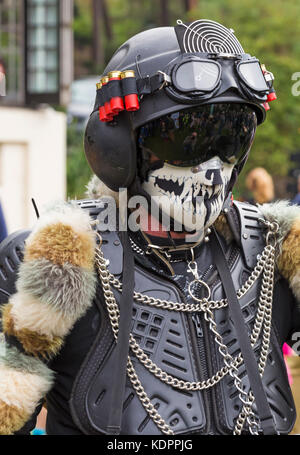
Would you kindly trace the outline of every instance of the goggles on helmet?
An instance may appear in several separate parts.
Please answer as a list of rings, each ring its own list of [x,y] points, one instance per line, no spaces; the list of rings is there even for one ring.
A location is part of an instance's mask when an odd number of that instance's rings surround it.
[[[253,109],[245,104],[221,103],[199,106],[169,114],[148,123],[139,128],[137,136],[138,145],[141,149],[149,152],[161,160],[177,166],[195,166],[217,156],[224,162],[237,165],[246,156],[250,149],[253,141],[257,125],[257,118]]]
[[[134,70],[118,71],[111,71],[107,77],[102,78],[103,83],[97,84],[97,96],[94,110],[99,109],[100,121],[110,121],[120,112],[125,109],[129,111],[136,111],[140,109],[139,101],[145,96],[155,94],[163,89],[167,96],[179,104],[196,104],[200,105],[220,99],[219,102],[225,101],[224,97],[235,95],[241,100],[249,101],[262,110],[264,105],[265,110],[269,109],[268,102],[277,98],[273,86],[274,76],[264,68],[256,58],[246,54],[232,54],[184,53],[167,64],[163,71],[159,70],[152,76],[136,78]]]
[[[161,89],[165,88],[167,94],[173,99],[179,102],[189,104],[195,104],[213,97],[219,96],[229,90],[235,89],[244,98],[262,103],[267,100],[267,96],[272,86],[272,82],[267,81],[258,60],[248,54],[239,55],[219,54],[183,54],[168,64],[164,71],[159,71],[153,76],[137,80],[138,91],[139,95],[149,94]]]

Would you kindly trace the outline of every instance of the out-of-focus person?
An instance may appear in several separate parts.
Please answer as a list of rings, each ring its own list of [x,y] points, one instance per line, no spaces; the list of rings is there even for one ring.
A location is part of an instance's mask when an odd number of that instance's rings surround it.
[[[261,167],[257,167],[249,172],[246,178],[246,187],[252,194],[253,199],[248,202],[253,203],[257,203],[261,204],[273,201],[275,196],[274,185],[272,177],[265,169]]]
[[[8,234],[6,222],[5,217],[2,206],[1,201],[1,197],[0,200],[0,242],[6,238]],[[0,66],[1,64],[1,59],[0,61]],[[0,73],[1,71],[1,66],[0,68]]]
[[[291,203],[296,205],[300,205],[300,174],[297,179],[297,193],[293,199],[292,199]]]
[[[2,60],[0,56],[0,97],[3,96],[5,96],[5,86],[6,74],[6,70],[5,65],[3,59]]]
[[[31,435],[46,435],[46,427],[47,411],[46,407],[43,406],[37,418],[36,426],[35,428],[31,433]]]
[[[1,201],[0,204],[0,242],[5,238],[7,237],[7,228],[5,219],[4,214],[2,208]]]

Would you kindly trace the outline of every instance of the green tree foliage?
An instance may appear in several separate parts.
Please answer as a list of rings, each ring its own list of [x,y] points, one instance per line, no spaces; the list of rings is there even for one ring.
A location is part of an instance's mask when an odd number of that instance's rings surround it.
[[[300,150],[300,97],[292,96],[292,85],[296,82],[291,79],[293,74],[300,71],[300,0],[273,0],[269,2],[255,2],[251,0],[199,0],[195,2],[197,6],[186,15],[183,1],[173,1],[168,2],[171,25],[175,25],[177,18],[194,20],[204,18],[214,20],[234,29],[245,50],[259,59],[275,76],[275,85],[278,100],[272,103],[264,124],[259,126],[249,160],[241,175],[236,192],[237,196],[244,192],[244,181],[243,177],[249,169],[258,166],[263,166],[274,176],[285,176],[290,168],[290,153]],[[106,62],[114,51],[121,44],[131,36],[145,29],[160,25],[160,2],[156,0],[108,0],[107,5],[113,31],[113,37],[110,41],[104,38]],[[77,14],[74,23],[75,39],[89,41],[91,35],[91,21],[89,9],[89,1],[76,0]],[[70,173],[70,183],[73,178]]]
[[[75,41],[75,45],[77,43],[91,45],[92,29],[91,3],[90,0],[75,0],[73,28]]]
[[[294,73],[300,71],[300,2],[296,0],[272,0],[272,2],[254,2],[250,0],[203,0],[199,2],[198,17],[204,17],[220,22],[226,26],[234,29],[245,50],[258,58],[275,75],[275,85],[278,100],[270,104],[271,109],[267,114],[267,119],[263,125],[259,126],[249,159],[245,168],[241,175],[237,189],[238,194],[244,191],[244,181],[243,177],[249,169],[258,166],[264,166],[274,177],[286,175],[290,166],[289,156],[292,151],[300,150],[300,97],[292,96],[292,86],[295,82],[290,79]]]
[[[67,194],[69,199],[81,199],[85,197],[86,186],[92,175],[92,172],[86,160],[83,148],[83,134],[76,129],[76,124],[73,124],[68,127],[67,138]]]

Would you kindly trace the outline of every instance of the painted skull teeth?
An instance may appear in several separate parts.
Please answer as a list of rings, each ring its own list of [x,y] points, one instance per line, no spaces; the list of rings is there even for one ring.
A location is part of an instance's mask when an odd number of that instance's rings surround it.
[[[188,224],[195,226],[195,219],[197,219],[197,229],[209,227],[217,218],[222,208],[225,198],[227,185],[230,179],[234,165],[222,163],[217,169],[214,164],[211,169],[207,161],[206,170],[195,172],[190,168],[177,167],[164,162],[164,166],[149,173],[147,180],[143,184],[143,188],[147,191],[150,196],[161,197],[165,196],[165,198],[161,203],[161,209],[167,213],[173,213],[175,221],[177,214],[180,218],[180,212],[183,217],[188,216]],[[184,220],[184,227],[189,227]]]
[[[216,185],[210,186],[200,183],[191,177],[181,177],[178,179],[172,175],[168,177],[164,175],[162,178],[155,176],[149,176],[154,182],[154,187],[161,191],[171,199],[175,199],[180,196],[180,198],[182,201],[189,197],[190,198],[195,198],[198,196],[205,198],[205,199],[213,197],[215,194],[219,193],[221,185]]]

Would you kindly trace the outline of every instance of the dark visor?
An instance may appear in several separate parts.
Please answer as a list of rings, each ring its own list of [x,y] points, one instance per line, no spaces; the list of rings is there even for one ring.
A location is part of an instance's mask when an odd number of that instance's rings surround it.
[[[138,132],[138,145],[160,159],[174,165],[183,166],[197,165],[217,156],[224,162],[236,164],[247,154],[251,147],[255,134],[257,123],[256,113],[246,104],[224,104],[220,103],[201,106],[172,113],[143,125]]]

